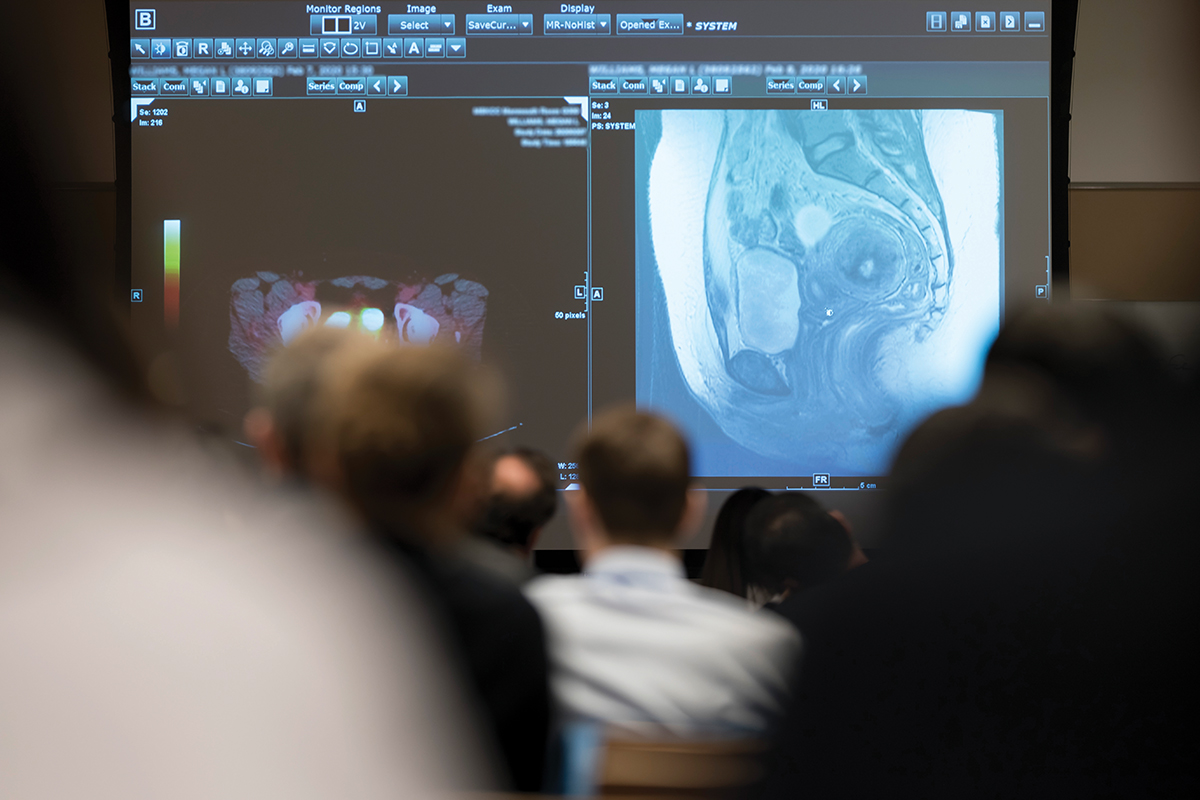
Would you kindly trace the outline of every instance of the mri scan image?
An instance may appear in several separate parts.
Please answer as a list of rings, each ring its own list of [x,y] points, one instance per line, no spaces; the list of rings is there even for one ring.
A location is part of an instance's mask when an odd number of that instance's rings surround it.
[[[676,417],[692,436],[700,475],[882,475],[905,433],[934,409],[967,400],[978,382],[984,354],[999,326],[1001,311],[1001,112],[889,110],[674,110],[637,112],[638,228],[638,402]]]
[[[371,276],[348,276],[325,280],[262,271],[234,282],[231,288],[229,349],[253,380],[262,383],[265,367],[275,347],[286,346],[307,328],[318,326],[350,328],[398,346],[425,346],[435,342],[460,347],[476,359],[480,358],[489,291],[481,284],[451,272],[427,281],[397,282]]]

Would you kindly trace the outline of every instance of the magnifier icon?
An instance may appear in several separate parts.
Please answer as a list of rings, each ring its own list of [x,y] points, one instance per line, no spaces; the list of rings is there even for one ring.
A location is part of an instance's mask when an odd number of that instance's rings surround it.
[[[281,50],[281,54],[287,54],[291,52],[294,48],[294,44],[292,42],[288,42],[284,44]]]

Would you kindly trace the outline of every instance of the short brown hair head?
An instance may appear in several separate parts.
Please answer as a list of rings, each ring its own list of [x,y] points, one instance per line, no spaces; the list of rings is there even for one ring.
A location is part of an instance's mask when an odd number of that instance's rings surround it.
[[[673,537],[683,519],[691,479],[689,450],[686,441],[675,426],[662,417],[627,406],[606,411],[593,418],[590,431],[581,435],[575,448],[581,484],[587,492],[608,535],[615,542],[638,543],[658,542]]]
[[[435,533],[429,529],[437,515],[446,513],[461,472],[474,445],[485,432],[485,427],[498,398],[498,382],[494,375],[453,349],[375,346],[357,354],[333,377],[339,385],[329,394],[330,433],[343,491],[371,524],[399,533],[424,539]]]

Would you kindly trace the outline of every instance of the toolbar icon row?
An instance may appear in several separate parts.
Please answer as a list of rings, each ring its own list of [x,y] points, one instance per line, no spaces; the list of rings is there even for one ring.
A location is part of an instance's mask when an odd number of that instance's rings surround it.
[[[812,77],[771,76],[766,79],[766,93],[770,95],[781,94],[824,95],[842,95],[863,96],[868,94],[868,78],[864,75],[856,75],[846,76],[837,75]]]
[[[948,32],[958,33],[969,32],[991,33],[996,32],[1013,33],[1022,31],[1022,12],[1010,11],[997,12],[987,11],[957,11],[948,13],[943,11],[931,11],[926,13],[926,32]],[[1024,20],[1024,31],[1041,33],[1045,31],[1045,12],[1023,12]]]
[[[218,76],[214,77],[192,77],[184,78],[131,78],[131,96],[191,96],[214,97],[269,97],[273,95],[273,78],[269,76],[237,77]]]
[[[466,58],[466,38],[423,37],[387,38],[338,37],[334,38],[232,38],[200,39],[132,39],[130,55],[133,60],[161,60],[229,59],[238,60],[309,58],[332,59],[417,58]]]

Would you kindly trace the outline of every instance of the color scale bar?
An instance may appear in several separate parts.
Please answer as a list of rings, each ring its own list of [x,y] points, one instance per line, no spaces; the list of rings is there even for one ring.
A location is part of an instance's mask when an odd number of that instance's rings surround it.
[[[164,220],[164,322],[167,327],[174,328],[178,326],[179,308],[180,250],[180,220]]]

